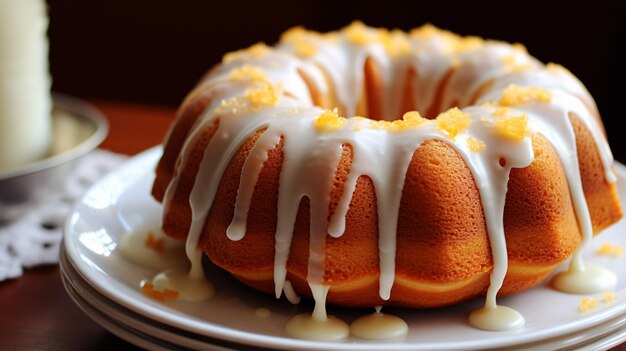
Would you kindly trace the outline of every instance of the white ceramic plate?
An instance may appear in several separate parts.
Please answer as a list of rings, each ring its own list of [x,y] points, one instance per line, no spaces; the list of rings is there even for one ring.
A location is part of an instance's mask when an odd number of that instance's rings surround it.
[[[186,348],[195,350],[208,349],[219,351],[224,351],[237,349],[238,345],[230,344],[220,340],[189,332],[160,323],[129,310],[102,295],[82,279],[68,259],[63,250],[61,250],[60,263],[63,284],[70,297],[81,309],[86,314],[107,329],[118,336],[145,349],[147,341],[154,346],[148,349],[169,349]],[[137,336],[143,339],[144,345],[136,342]]]
[[[133,312],[105,297],[84,281],[67,258],[64,252],[61,252],[61,266],[63,281],[70,296],[85,313],[108,330],[121,337],[140,346],[157,350],[187,348],[196,350],[203,349],[228,350],[247,349],[251,347],[234,344],[181,330],[155,321]],[[498,348],[499,351],[539,351],[557,349],[564,351],[569,350],[590,350],[596,351],[605,350],[622,342],[626,339],[626,314],[578,332],[532,343],[514,346],[510,348]]]
[[[168,343],[137,330],[127,325],[109,317],[108,314],[102,312],[92,306],[88,303],[81,299],[80,294],[70,287],[66,286],[66,290],[72,299],[84,313],[97,323],[115,335],[135,345],[148,350],[160,351],[175,350],[179,349],[178,345],[172,343]]]
[[[226,274],[213,267],[209,269],[209,278],[218,288],[216,296],[210,300],[200,303],[180,301],[161,302],[148,298],[139,291],[140,280],[152,278],[157,272],[134,265],[123,258],[116,249],[120,239],[124,234],[137,228],[152,225],[160,220],[160,207],[149,195],[155,165],[161,153],[161,148],[153,148],[137,156],[93,187],[84,197],[68,220],[65,229],[65,249],[69,260],[84,280],[107,298],[132,311],[161,323],[201,335],[233,342],[264,347],[289,349],[391,350],[462,350],[500,348],[539,342],[572,333],[604,323],[626,313],[626,259],[597,256],[594,249],[605,242],[626,246],[626,221],[622,220],[597,237],[586,254],[586,260],[611,268],[618,275],[619,283],[615,290],[616,300],[613,304],[601,304],[597,310],[581,315],[578,306],[581,296],[564,294],[549,288],[545,283],[524,293],[501,299],[499,303],[515,308],[526,317],[526,326],[519,330],[503,332],[488,332],[474,329],[467,324],[467,314],[483,302],[479,299],[449,308],[422,311],[416,310],[385,309],[389,312],[400,316],[408,322],[410,330],[405,340],[391,343],[370,342],[359,339],[350,339],[343,342],[314,342],[290,338],[283,331],[284,324],[294,314],[313,309],[309,302],[294,307],[284,300],[279,301],[244,286]],[[355,318],[372,311],[330,308],[329,312],[349,322]],[[621,199],[626,199],[626,167],[618,165],[619,191]],[[269,318],[258,317],[254,311],[259,308],[269,308],[273,313]]]

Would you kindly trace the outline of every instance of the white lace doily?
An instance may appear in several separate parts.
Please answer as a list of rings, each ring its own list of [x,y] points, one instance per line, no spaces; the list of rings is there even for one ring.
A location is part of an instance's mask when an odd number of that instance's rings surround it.
[[[81,157],[69,178],[64,188],[52,193],[17,219],[10,223],[0,227],[0,281],[21,276],[24,268],[47,264],[57,264],[59,257],[60,244],[62,237],[62,227],[74,204],[89,188],[92,184],[126,160],[126,156],[99,149]]]

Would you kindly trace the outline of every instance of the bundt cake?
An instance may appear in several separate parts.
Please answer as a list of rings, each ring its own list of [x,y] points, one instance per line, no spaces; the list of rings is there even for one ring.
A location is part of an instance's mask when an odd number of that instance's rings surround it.
[[[194,274],[201,274],[201,253],[246,284],[279,297],[286,288],[311,297],[310,283],[329,286],[327,303],[344,306],[391,305],[413,307],[433,307],[453,304],[481,294],[511,294],[530,288],[546,277],[594,235],[622,217],[612,166],[613,161],[595,103],[583,85],[568,71],[555,63],[545,65],[529,55],[523,45],[459,36],[428,25],[407,32],[370,28],[356,22],[340,31],[323,34],[295,27],[284,34],[275,48],[260,44],[226,55],[222,63],[210,71],[186,98],[166,138],[163,155],[157,167],[152,196],[164,203],[163,230],[170,236],[187,241],[187,254],[192,260]]]

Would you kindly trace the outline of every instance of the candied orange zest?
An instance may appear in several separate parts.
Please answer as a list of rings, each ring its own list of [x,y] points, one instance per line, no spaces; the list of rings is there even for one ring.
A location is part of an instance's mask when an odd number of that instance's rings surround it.
[[[500,106],[515,106],[534,103],[538,102],[547,103],[551,102],[552,97],[551,92],[543,88],[534,86],[530,87],[523,87],[512,84],[505,89],[499,102]]]
[[[165,239],[160,239],[156,238],[154,234],[150,231],[146,237],[145,246],[154,250],[155,251],[159,252],[163,252],[165,249]]]
[[[509,116],[497,119],[495,124],[496,130],[501,136],[507,139],[514,141],[520,141],[529,136],[530,134],[530,130],[528,124],[528,116],[525,114],[517,116]]]
[[[597,308],[598,306],[598,299],[593,297],[584,297],[580,300],[579,307],[579,311],[582,313],[586,313]]]
[[[179,297],[179,292],[175,290],[169,289],[165,289],[161,291],[156,289],[152,283],[145,283],[141,288],[142,293],[150,297],[160,301],[163,301],[167,299],[175,299]]]
[[[624,248],[618,245],[610,244],[608,243],[604,243],[598,248],[596,252],[600,255],[616,257],[620,257],[624,256],[625,251]]]
[[[472,136],[471,136],[467,138],[467,145],[469,149],[473,152],[480,152],[484,151],[486,146],[483,140],[481,140]]]
[[[279,99],[279,91],[281,87],[276,87],[271,84],[264,84],[259,87],[253,87],[246,90],[246,97],[247,99],[255,110],[265,107],[278,105]]]
[[[612,291],[605,291],[602,296],[602,302],[606,303],[610,303],[608,304],[615,302],[615,293]]]
[[[455,107],[445,112],[439,114],[435,121],[437,124],[439,130],[446,133],[450,138],[453,141],[457,135],[465,132],[470,125],[471,121],[469,115]]]
[[[314,125],[317,131],[321,133],[326,132],[331,132],[336,131],[344,127],[347,122],[346,118],[339,116],[337,107],[336,109],[330,110],[326,110],[317,117],[314,121]]]

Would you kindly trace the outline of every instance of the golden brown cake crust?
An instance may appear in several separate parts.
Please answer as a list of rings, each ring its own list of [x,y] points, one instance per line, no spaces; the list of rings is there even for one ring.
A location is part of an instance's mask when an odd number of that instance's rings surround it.
[[[411,307],[435,307],[453,304],[486,292],[493,264],[489,238],[479,192],[472,173],[463,159],[453,147],[443,141],[426,140],[414,153],[408,168],[402,194],[397,229],[395,281],[389,301],[383,301],[379,295],[379,249],[378,216],[374,183],[366,176],[359,177],[346,217],[346,231],[340,238],[325,237],[324,283],[330,286],[327,303],[345,306],[370,306],[386,304]],[[504,226],[508,251],[509,269],[500,294],[505,295],[522,291],[540,282],[571,254],[582,240],[564,170],[555,150],[541,133],[531,136],[535,159],[529,167],[511,170],[504,210]],[[199,246],[213,262],[247,284],[269,293],[274,293],[274,264],[279,180],[283,161],[283,139],[269,152],[253,191],[245,236],[234,242],[225,233],[233,218],[243,165],[256,141],[264,133],[262,128],[244,143],[226,167],[200,237]],[[214,102],[215,90],[201,85],[183,102],[164,149],[164,154],[157,167],[152,196],[163,202],[167,186],[179,171],[177,189],[166,206],[162,228],[170,236],[185,240],[191,224],[190,196],[198,171],[205,150],[219,127],[219,117],[191,137],[189,131],[206,108]],[[616,222],[622,215],[615,184],[607,182],[598,149],[591,133],[580,119],[571,114],[570,119],[575,132],[581,178],[595,234]],[[287,265],[288,279],[299,294],[310,296],[307,280],[309,248],[309,201],[306,197],[300,203]],[[329,219],[334,214],[352,164],[354,151],[351,145],[344,144],[330,194]],[[375,67],[366,62],[365,101],[360,108],[367,113],[380,114],[380,78]],[[334,90],[323,94],[315,89],[301,72],[311,92],[313,100],[324,105],[338,102]],[[431,114],[436,114],[442,107],[442,94],[454,70],[450,70],[439,83]],[[188,158],[185,169],[177,168],[179,155],[188,138]],[[412,87],[409,83],[405,89],[404,105],[413,107],[418,103],[410,100]],[[492,82],[478,88],[473,102]],[[407,72],[412,79],[420,79],[416,72]]]
[[[429,307],[453,304],[486,291],[492,266],[491,255],[480,198],[470,171],[454,149],[441,141],[429,141],[417,149],[410,164],[403,193],[398,229],[396,282],[389,303],[408,307]],[[531,287],[547,276],[555,266],[571,255],[581,238],[575,218],[565,177],[556,153],[546,140],[539,135],[533,137],[535,159],[530,167],[513,170],[510,177],[504,220],[508,247],[510,270],[500,294],[511,294]],[[281,144],[270,151],[253,194],[246,236],[237,242],[227,238],[226,229],[231,222],[243,162],[262,131],[243,145],[226,169],[199,245],[214,263],[232,273],[241,280],[264,291],[272,292],[278,184],[282,161]],[[332,286],[327,301],[332,304],[355,306],[369,306],[383,303],[378,294],[378,227],[374,187],[368,177],[360,177],[347,215],[346,233],[340,238],[327,237],[325,282]],[[599,157],[593,141],[583,125],[574,119],[579,145],[586,146],[580,159],[586,198],[602,199],[600,206],[589,205],[595,232],[599,231],[622,217],[614,186],[608,184],[598,169]],[[309,242],[308,203],[304,199],[299,210],[288,264],[289,278],[298,291],[305,291]],[[184,239],[190,225],[191,212],[187,200],[198,169],[184,169],[179,191],[173,200],[165,217],[164,228],[169,235]],[[330,212],[334,210],[350,167],[351,148],[345,146],[331,195]],[[197,144],[197,160],[190,163],[197,165],[204,147],[217,128],[211,125]],[[157,177],[167,177],[167,172],[159,173],[160,164]],[[460,284],[458,288],[446,286],[454,283]],[[588,171],[595,164],[596,172]]]

